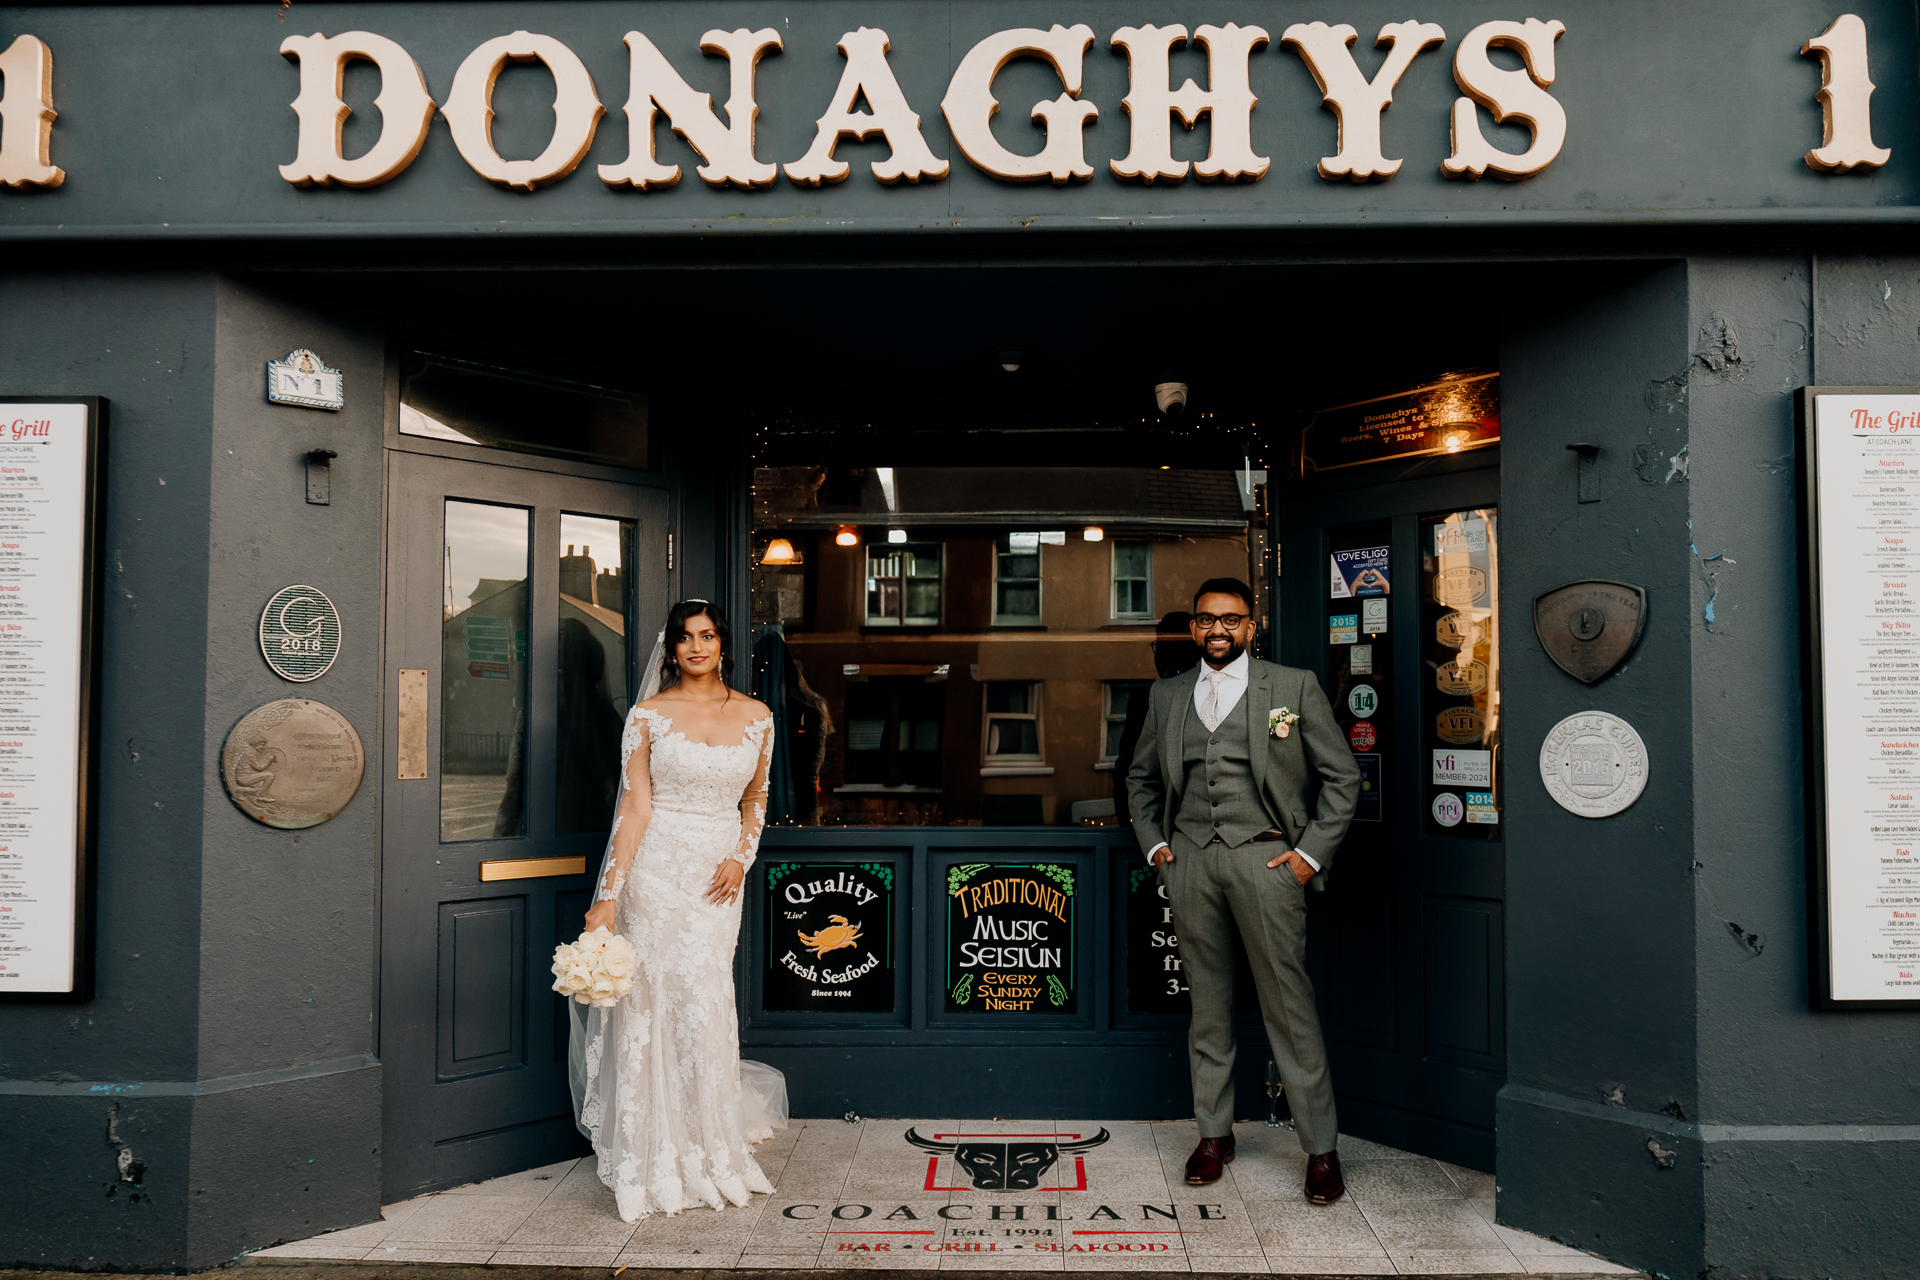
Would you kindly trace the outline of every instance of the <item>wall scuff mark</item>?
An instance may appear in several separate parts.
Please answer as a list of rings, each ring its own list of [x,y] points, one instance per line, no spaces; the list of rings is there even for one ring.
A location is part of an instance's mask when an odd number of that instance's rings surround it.
[[[1646,1144],[1647,1149],[1652,1156],[1658,1169],[1671,1169],[1675,1167],[1677,1156],[1676,1150],[1664,1147],[1658,1142],[1657,1138],[1649,1137]]]

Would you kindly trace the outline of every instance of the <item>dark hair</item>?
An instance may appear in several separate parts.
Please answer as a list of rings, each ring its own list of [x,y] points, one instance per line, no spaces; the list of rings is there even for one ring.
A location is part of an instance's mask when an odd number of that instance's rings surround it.
[[[1191,641],[1190,628],[1193,615],[1186,611],[1173,611],[1163,616],[1158,625],[1155,639],[1152,645],[1156,670],[1161,678],[1176,676],[1197,665],[1201,658],[1200,649]]]
[[[730,696],[734,662],[730,625],[721,609],[710,601],[692,599],[678,602],[670,609],[664,629],[664,640],[660,674],[662,691],[679,683],[681,674],[675,655],[675,647],[685,635],[687,623],[691,618],[704,615],[709,618],[721,644],[721,676]]]
[[[1234,595],[1241,599],[1249,614],[1253,611],[1255,600],[1251,586],[1236,578],[1226,577],[1218,577],[1206,580],[1195,591],[1193,602],[1197,612],[1199,599],[1206,594],[1223,594]]]

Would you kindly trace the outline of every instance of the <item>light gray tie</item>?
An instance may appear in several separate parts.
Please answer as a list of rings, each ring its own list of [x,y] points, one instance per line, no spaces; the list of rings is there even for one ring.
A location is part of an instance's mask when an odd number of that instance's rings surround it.
[[[1222,719],[1220,711],[1221,688],[1226,675],[1225,671],[1208,668],[1202,672],[1209,686],[1203,699],[1199,712],[1201,720],[1209,732],[1216,731]]]

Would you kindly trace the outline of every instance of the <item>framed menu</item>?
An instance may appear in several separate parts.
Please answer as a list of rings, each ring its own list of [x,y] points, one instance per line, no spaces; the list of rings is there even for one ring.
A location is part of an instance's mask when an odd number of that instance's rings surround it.
[[[95,397],[0,397],[0,1000],[82,1001],[92,997],[91,886],[100,606],[104,400]]]
[[[1817,1008],[1907,1007],[1920,1000],[1920,388],[1809,387],[1799,392],[1802,611],[1806,708],[1811,994]]]

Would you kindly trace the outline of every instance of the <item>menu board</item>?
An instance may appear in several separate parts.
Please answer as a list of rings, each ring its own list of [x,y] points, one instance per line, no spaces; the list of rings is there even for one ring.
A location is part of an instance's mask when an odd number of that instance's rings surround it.
[[[965,863],[948,867],[944,1012],[1031,1016],[1077,1014],[1076,866],[1047,863]]]
[[[1818,934],[1824,934],[1825,989],[1820,1003],[1910,1003],[1920,998],[1920,631],[1920,391],[1831,393],[1810,391],[1802,399],[1802,497],[1806,599],[1813,607],[1809,625],[1810,671],[1817,714],[1809,718],[1810,818]]]
[[[890,861],[863,864],[775,862],[765,867],[767,959],[762,1006],[767,1012],[882,1013],[894,1011],[896,989],[893,938],[895,864]]]
[[[90,968],[82,951],[89,787],[89,719],[92,707],[97,536],[98,401],[39,401],[0,399],[0,997],[85,997]]]

